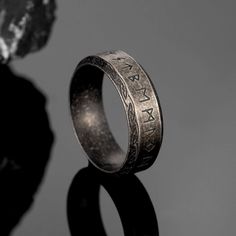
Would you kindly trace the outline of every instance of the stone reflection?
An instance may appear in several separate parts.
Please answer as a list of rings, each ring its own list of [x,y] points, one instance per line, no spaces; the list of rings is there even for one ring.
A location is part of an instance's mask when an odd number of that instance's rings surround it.
[[[0,143],[1,147],[0,154],[0,233],[1,236],[9,235],[13,229],[19,222],[22,217],[30,207],[33,202],[35,194],[43,178],[47,164],[48,163],[53,142],[53,134],[50,127],[48,117],[45,108],[46,99],[29,81],[13,73],[9,67],[0,65],[0,107],[1,111],[0,120]]]
[[[111,197],[119,213],[123,227],[124,235],[129,236],[157,236],[159,235],[157,218],[150,198],[144,187],[137,177],[133,175],[122,177],[113,177],[98,173],[92,166],[90,166],[81,170],[77,173],[73,180],[69,190],[67,204],[67,212],[70,231],[72,236],[81,235],[85,236],[96,235],[103,236],[107,235],[105,231],[101,217],[99,202],[99,193],[100,185],[104,187]]]

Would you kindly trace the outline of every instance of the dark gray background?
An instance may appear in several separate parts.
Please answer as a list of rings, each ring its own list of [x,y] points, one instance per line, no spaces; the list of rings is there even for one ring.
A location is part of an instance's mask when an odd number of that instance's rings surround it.
[[[45,49],[26,58],[15,62],[14,66],[16,70],[29,76],[48,97],[48,109],[52,126],[56,136],[56,140],[46,176],[31,210],[22,221],[20,226],[13,232],[15,236],[33,235],[38,236],[64,236],[69,235],[66,216],[66,196],[71,181],[77,170],[87,165],[86,159],[73,134],[68,105],[68,88],[73,71],[79,60],[88,55],[112,49],[121,49],[127,52],[143,65],[155,84],[162,106],[165,126],[164,141],[157,161],[152,168],[138,175],[149,193],[155,207],[158,218],[161,236],[236,236],[235,222],[236,218],[236,167],[235,148],[236,116],[235,105],[236,95],[235,91],[236,85],[236,5],[235,0],[121,0],[117,1],[105,0],[58,0],[58,18],[50,41]],[[117,225],[110,220],[112,235],[119,235]],[[114,112],[114,119],[119,120],[123,117],[115,111],[115,107],[111,105],[110,110]],[[122,139],[123,131],[117,133]],[[104,200],[104,205],[112,203]],[[116,130],[120,130],[117,124]],[[115,219],[114,215],[109,219]],[[115,214],[114,209],[111,214]]]

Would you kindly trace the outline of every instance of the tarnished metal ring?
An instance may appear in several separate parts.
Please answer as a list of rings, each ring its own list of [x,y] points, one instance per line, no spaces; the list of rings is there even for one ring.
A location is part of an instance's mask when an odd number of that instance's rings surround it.
[[[163,132],[163,128],[162,115],[159,101],[153,85],[147,74],[139,64],[131,57],[126,53],[122,51],[111,51],[87,57],[78,64],[72,79],[70,89],[70,108],[75,131],[79,141],[87,155],[91,163],[100,170],[107,173],[126,174],[143,170],[151,166],[154,162],[157,156],[162,142]],[[102,96],[102,84],[104,73],[111,79],[121,98],[126,113],[129,137],[128,149],[126,153],[122,150],[115,140],[109,128],[103,107]]]

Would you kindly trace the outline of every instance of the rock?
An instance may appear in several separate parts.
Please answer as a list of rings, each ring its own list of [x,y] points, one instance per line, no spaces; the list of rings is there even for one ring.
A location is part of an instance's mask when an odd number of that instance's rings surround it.
[[[14,73],[8,65],[0,65],[0,105],[1,109],[0,124],[0,205],[0,236],[12,235],[10,233],[18,224],[34,202],[34,198],[43,180],[47,166],[50,160],[50,156],[54,137],[49,121],[48,115],[46,111],[46,97],[26,78]]]
[[[0,62],[5,63],[14,58],[23,57],[29,53],[40,50],[44,46],[45,46],[49,38],[53,23],[55,19],[55,11],[56,7],[55,0],[0,0]]]

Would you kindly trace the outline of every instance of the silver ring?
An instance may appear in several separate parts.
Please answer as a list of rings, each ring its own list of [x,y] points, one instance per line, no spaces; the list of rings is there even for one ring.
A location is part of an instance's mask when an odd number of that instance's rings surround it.
[[[123,51],[111,51],[87,57],[78,64],[72,79],[70,89],[70,106],[72,118],[76,135],[80,143],[87,155],[90,162],[101,171],[108,173],[125,174],[132,173],[146,169],[153,164],[157,156],[162,142],[163,132],[163,126],[162,115],[159,101],[153,85],[147,74],[144,70],[133,58]],[[102,101],[102,84],[104,73],[112,81],[120,96],[124,107],[127,119],[129,138],[128,149],[126,153],[119,146],[113,136],[109,128],[105,114]]]

